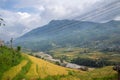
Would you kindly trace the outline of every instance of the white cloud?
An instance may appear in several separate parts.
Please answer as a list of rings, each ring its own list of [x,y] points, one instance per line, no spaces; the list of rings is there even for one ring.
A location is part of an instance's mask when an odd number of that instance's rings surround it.
[[[15,7],[19,8],[32,7],[38,11],[36,12],[40,14],[42,18],[46,18],[46,17],[50,18],[48,20],[54,19],[58,19],[71,18],[73,16],[79,15],[84,13],[86,11],[90,10],[93,5],[93,4],[98,3],[103,1],[105,0],[75,0],[77,1],[69,0],[35,0],[37,1],[31,0],[26,0],[27,3],[26,4],[24,0],[21,0],[20,3],[15,6]]]
[[[117,18],[116,16],[114,20],[120,21],[120,16],[117,16]]]
[[[7,37],[9,36],[9,38],[12,37],[16,38],[16,37],[20,36],[29,31],[37,27],[41,27],[39,26],[45,24],[41,19],[39,15],[40,14],[32,14],[25,12],[15,12],[4,10],[0,10],[0,14],[1,13],[3,18],[4,18],[6,26],[2,26],[0,30],[0,34],[3,34],[7,36],[5,36],[4,37],[8,36]],[[3,35],[0,35],[0,37],[2,37],[4,36]]]
[[[18,13],[21,17],[21,19],[25,19],[31,17],[31,15],[25,12],[21,13],[23,12],[18,12]]]
[[[111,17],[109,18],[112,19],[118,14],[113,14],[112,12],[117,13],[119,13],[120,11],[120,9],[116,10],[112,8],[111,10],[107,10],[106,8],[100,6],[104,6],[108,4],[119,0],[85,0],[18,0],[17,3],[17,4],[12,5],[12,9],[13,10],[9,9],[9,5],[8,8],[7,6],[8,10],[2,9],[0,9],[0,15],[1,13],[6,22],[6,26],[1,28],[0,30],[0,34],[4,34],[5,35],[11,37],[16,37],[20,36],[29,31],[35,28],[40,27],[40,26],[45,24],[54,19],[72,19],[77,16],[82,15],[95,9],[99,8],[101,10],[99,10],[96,12],[90,13],[90,15],[87,15],[87,19],[90,20],[92,19],[93,20],[108,20],[110,14]],[[8,1],[13,1],[11,0],[2,0],[1,4],[0,2],[0,6],[3,5],[1,6],[5,5],[4,3]],[[98,13],[103,11],[104,12],[103,10],[105,10],[106,15],[102,15],[102,13],[98,14]],[[118,7],[119,9],[119,5],[115,5],[114,4],[114,8]],[[114,19],[119,20],[120,20],[120,17],[117,17]],[[104,16],[99,19],[97,19],[100,14],[100,16]],[[111,12],[112,14],[107,13],[107,11],[111,11]],[[94,18],[93,13],[96,17],[97,15],[97,18]],[[1,35],[0,35],[0,37],[4,37]],[[119,4],[119,2],[117,3]],[[29,10],[26,10],[27,9]]]

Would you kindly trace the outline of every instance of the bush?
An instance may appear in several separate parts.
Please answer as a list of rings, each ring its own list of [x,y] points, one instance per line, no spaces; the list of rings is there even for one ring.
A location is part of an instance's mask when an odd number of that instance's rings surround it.
[[[20,52],[21,50],[21,46],[17,46],[17,51]]]
[[[56,61],[55,63],[56,65],[60,65],[60,62]]]

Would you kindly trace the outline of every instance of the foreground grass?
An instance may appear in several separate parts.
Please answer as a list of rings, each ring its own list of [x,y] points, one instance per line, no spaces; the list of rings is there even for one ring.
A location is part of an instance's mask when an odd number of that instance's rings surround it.
[[[17,50],[9,48],[5,46],[1,46],[3,47],[0,47],[0,80],[1,80],[2,76],[3,78],[3,73],[8,70],[14,66],[18,65],[23,59],[21,55]]]
[[[2,79],[3,80],[11,80],[21,71],[22,67],[24,67],[27,63],[29,61],[23,60],[20,64],[11,68],[9,68],[11,69],[5,72],[4,73]]]
[[[23,57],[25,57],[23,61],[19,64],[18,65],[11,68],[7,71],[5,72],[3,77],[2,80],[8,80],[9,77],[9,80],[115,80],[116,78],[116,72],[112,70],[112,66],[110,66],[102,68],[92,70],[88,71],[75,70],[66,68],[59,66],[56,65],[48,62],[44,60],[37,58],[34,57],[26,54],[23,54]]]
[[[26,74],[29,70],[31,66],[32,62],[27,58],[29,57],[27,57],[23,55],[26,59],[27,61],[28,59],[28,62],[23,68],[22,66],[22,70],[12,79],[15,80],[19,80],[26,79]]]

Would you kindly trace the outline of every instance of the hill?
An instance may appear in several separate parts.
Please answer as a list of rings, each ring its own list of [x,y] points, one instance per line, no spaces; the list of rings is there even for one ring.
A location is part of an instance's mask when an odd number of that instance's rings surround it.
[[[65,47],[76,47],[87,48],[98,49],[104,51],[120,51],[120,32],[120,21],[112,21],[114,20],[104,23],[97,23],[84,21],[68,20],[54,20],[52,21],[46,25],[35,29],[29,32],[15,40],[15,45],[20,45],[24,47],[25,48],[32,49],[34,51],[47,51],[53,49]]]
[[[20,64],[14,67],[13,67],[9,70],[5,72],[4,73],[3,78],[1,79],[5,80],[8,75],[9,77],[9,79],[12,80],[20,80],[25,79],[29,80],[33,79],[31,80],[43,79],[49,76],[53,77],[52,76],[68,75],[68,71],[71,69],[69,69],[55,65],[46,61],[39,59],[29,55],[23,54],[21,54],[25,57],[27,57],[27,59],[22,61],[21,62]],[[13,72],[14,71],[16,72]],[[9,74],[10,73],[12,74]]]
[[[49,80],[49,78],[55,78],[55,80],[60,77],[64,77],[64,76],[69,74],[69,71],[73,71],[70,69],[66,68],[53,64],[41,59],[37,58],[34,57],[26,54],[22,54],[16,50],[14,49],[13,49],[3,46],[4,47],[0,47],[0,80],[20,80],[24,79],[31,80],[36,80],[40,79],[40,80],[44,79],[45,80]]]
[[[17,58],[18,59],[14,58],[17,60],[19,60],[19,62],[18,63],[13,65],[9,67],[5,70],[4,71],[4,67],[8,66],[13,63],[8,64],[4,65],[7,62],[3,62],[3,63],[0,67],[1,67],[0,70],[0,75],[1,73],[0,78],[2,80],[112,80],[116,79],[116,72],[112,70],[112,66],[104,67],[105,68],[96,69],[88,71],[75,70],[67,68],[62,67],[51,63],[41,59],[25,54],[21,54],[21,58],[23,59]],[[7,49],[5,50],[9,51],[12,49]],[[1,52],[5,49],[2,48]],[[13,56],[13,54],[8,55],[11,56]],[[6,59],[10,58],[6,56]],[[1,53],[0,53],[0,55],[4,55]],[[1,60],[1,56],[0,57]]]

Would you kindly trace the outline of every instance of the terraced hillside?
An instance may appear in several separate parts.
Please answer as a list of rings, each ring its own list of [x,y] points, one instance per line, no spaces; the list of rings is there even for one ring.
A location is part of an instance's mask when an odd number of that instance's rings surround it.
[[[60,78],[58,77],[63,77],[68,75],[70,71],[73,71],[70,69],[66,68],[56,65],[53,64],[48,62],[41,59],[36,58],[32,56],[24,54],[21,55],[24,57],[24,60],[20,62],[21,63],[17,65],[12,67],[8,70],[3,73],[2,80],[23,80],[21,79],[30,80],[34,80],[41,79],[39,80],[43,79],[44,80],[49,79],[47,80],[51,79],[54,80],[52,79],[56,80],[57,78],[57,80]]]
[[[112,67],[108,66],[110,67],[105,67],[100,69],[96,69],[85,72],[86,71],[76,70],[70,69],[55,65],[51,63],[41,59],[25,54],[23,54],[21,55],[25,58],[17,65],[12,67],[8,70],[3,73],[2,80],[109,80],[107,79],[112,80],[114,80],[116,76],[116,72],[112,70]]]
[[[43,60],[30,56],[27,55],[29,59],[30,59],[32,63],[30,68],[26,75],[26,77],[30,79],[31,78],[44,78],[48,76],[61,75],[67,75],[68,73],[68,71],[69,69],[58,66]]]
[[[85,48],[74,47],[68,48],[64,47],[64,48],[55,49],[48,52],[48,54],[52,55],[54,58],[59,59],[60,59],[70,62],[80,65],[88,66],[92,67],[96,67],[111,66],[116,64],[120,64],[120,56],[119,52],[108,52],[96,50]]]

